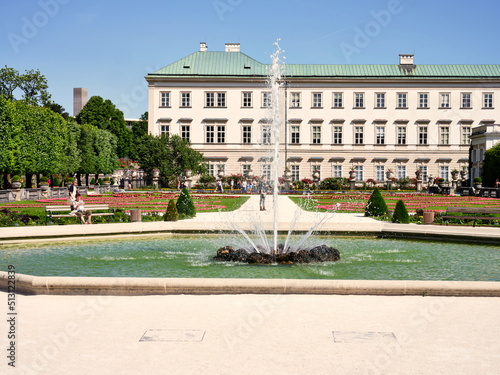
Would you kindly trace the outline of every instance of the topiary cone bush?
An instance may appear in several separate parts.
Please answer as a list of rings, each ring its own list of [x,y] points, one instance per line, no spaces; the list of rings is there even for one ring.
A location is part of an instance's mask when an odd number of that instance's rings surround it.
[[[403,223],[407,224],[410,222],[410,218],[407,210],[403,201],[404,200],[398,200],[398,201],[395,208],[394,213],[392,217],[392,222],[395,223]]]
[[[180,215],[182,214],[188,217],[194,217],[196,216],[196,212],[193,201],[192,200],[187,189],[184,187],[181,191],[181,192],[176,204],[177,210]]]
[[[164,221],[178,221],[178,213],[175,201],[174,199],[171,199],[168,204],[166,212],[164,216]]]
[[[388,208],[383,197],[382,196],[377,186],[370,197],[365,209],[365,216],[383,216],[388,212]]]

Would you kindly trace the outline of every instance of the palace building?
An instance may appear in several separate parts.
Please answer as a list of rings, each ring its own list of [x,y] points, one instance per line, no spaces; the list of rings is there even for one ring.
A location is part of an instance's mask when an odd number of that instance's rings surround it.
[[[418,65],[411,54],[401,54],[398,64],[381,65],[287,64],[282,75],[282,126],[280,130],[280,176],[287,165],[291,170],[293,179],[311,178],[313,170],[320,170],[321,179],[332,177],[348,177],[350,169],[355,169],[357,182],[371,178],[379,182],[385,181],[387,170],[392,170],[396,178],[415,177],[415,171],[421,167],[424,176],[442,177],[449,181],[451,170],[468,167],[470,142],[473,127],[494,124],[500,117],[495,101],[500,96],[500,65]],[[194,148],[203,153],[211,174],[236,174],[251,170],[254,175],[270,175],[271,167],[268,149],[272,136],[269,123],[270,90],[267,86],[268,67],[241,52],[239,43],[227,43],[224,51],[209,52],[206,43],[200,43],[200,50],[144,77],[148,83],[149,133],[156,135],[163,133],[177,134],[189,140]]]

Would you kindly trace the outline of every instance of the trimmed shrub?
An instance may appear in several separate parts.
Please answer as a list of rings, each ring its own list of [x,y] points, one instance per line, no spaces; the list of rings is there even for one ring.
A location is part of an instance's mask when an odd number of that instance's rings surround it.
[[[340,177],[331,177],[323,180],[320,184],[320,189],[323,190],[341,190],[343,189],[343,185],[347,183],[347,179]]]
[[[179,215],[184,215],[188,217],[192,217],[196,216],[196,212],[193,201],[192,200],[187,189],[184,187],[181,191],[180,195],[177,201],[176,205]]]
[[[407,210],[403,201],[404,200],[398,200],[398,201],[395,208],[394,213],[392,217],[392,222],[395,223],[403,223],[407,224],[410,222],[410,218]]]
[[[378,188],[376,187],[373,192],[369,199],[365,209],[365,216],[382,216],[388,213],[388,208],[383,197],[382,196]]]
[[[178,213],[175,201],[174,199],[171,199],[168,204],[167,209],[164,216],[164,221],[178,221]]]
[[[41,176],[43,177],[40,177],[39,182],[42,183],[47,183],[49,179],[49,178],[45,176]]]
[[[95,185],[95,178],[92,178],[91,182],[90,180],[90,185]]]
[[[475,185],[476,183],[478,184],[482,183],[482,181],[481,177],[475,177],[474,180]]]

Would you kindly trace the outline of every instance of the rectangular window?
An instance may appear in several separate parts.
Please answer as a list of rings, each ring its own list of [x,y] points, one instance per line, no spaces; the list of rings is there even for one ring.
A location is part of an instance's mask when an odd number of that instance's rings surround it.
[[[340,165],[333,165],[332,173],[333,177],[342,177],[342,166]]]
[[[301,106],[301,94],[296,92],[292,93],[291,94],[291,98],[290,107],[293,108],[300,108]]]
[[[263,92],[262,95],[262,107],[265,108],[270,108],[271,106],[271,92]]]
[[[265,176],[266,176],[267,181],[270,181],[271,179],[271,165],[269,164],[263,164],[262,167],[262,175]]]
[[[382,145],[385,144],[385,127],[376,127],[376,144]]]
[[[246,107],[248,108],[252,107],[252,92],[243,92],[242,95],[242,107]]]
[[[217,94],[217,106],[220,107],[226,107],[226,93],[224,92],[220,92],[218,93]]]
[[[440,144],[443,145],[449,145],[449,127],[440,127]]]
[[[214,128],[216,128],[212,125],[208,125],[207,127],[206,125],[206,143],[214,143],[215,141],[215,132]]]
[[[312,143],[315,144],[321,144],[321,126],[313,126],[312,129]]]
[[[397,144],[400,145],[406,145],[407,141],[407,131],[406,127],[397,127]]]
[[[333,94],[333,107],[336,108],[343,108],[343,93],[338,93],[338,92]]]
[[[210,176],[215,176],[215,165],[213,164],[209,164],[208,167],[208,172]]]
[[[300,126],[296,125],[292,125],[294,126],[291,126],[291,143],[294,144],[299,144],[300,142]]]
[[[266,125],[262,127],[262,143],[265,145],[270,145],[271,143],[271,126],[267,125]]]
[[[248,176],[249,174],[250,169],[251,171],[251,165],[249,164],[243,164],[242,167],[242,172],[243,176]]]
[[[426,166],[420,166],[419,168],[422,172],[422,178],[423,182],[427,182],[428,176],[428,167]]]
[[[313,93],[312,96],[312,107],[315,108],[321,108],[322,106],[322,93]]]
[[[170,92],[161,92],[160,95],[160,106],[163,107],[170,107]]]
[[[471,127],[469,126],[466,126],[462,127],[462,144],[470,144]]]
[[[364,130],[362,126],[355,126],[354,129],[354,136],[355,144],[363,144],[363,130]]]
[[[483,108],[493,108],[493,94],[491,93],[484,93],[483,96]]]
[[[334,126],[333,129],[333,144],[342,144],[342,126]]]
[[[359,165],[358,165],[354,167],[355,173],[355,180],[358,181],[364,181],[364,175],[363,166]]]
[[[208,107],[215,107],[215,93],[213,92],[207,92],[206,95],[206,101],[205,106]]]
[[[376,100],[375,107],[378,108],[384,108],[386,107],[385,102],[385,93],[376,93]]]
[[[385,166],[377,165],[376,168],[376,175],[375,177],[377,182],[384,182],[385,180]]]
[[[181,138],[185,140],[190,141],[190,125],[182,125],[181,128]]]
[[[190,99],[191,97],[191,93],[189,92],[181,92],[181,107],[191,107],[191,103]]]
[[[364,93],[355,93],[354,96],[354,107],[357,108],[364,108]]]
[[[217,142],[220,143],[225,143],[225,125],[218,125],[217,128]]]
[[[407,93],[398,93],[397,96],[397,108],[407,108]]]
[[[461,107],[464,108],[471,108],[471,93],[462,93],[461,96]]]
[[[441,93],[440,96],[440,105],[439,103],[440,108],[450,108],[450,94],[448,93]]]
[[[243,143],[246,144],[251,144],[251,126],[249,125],[245,125],[247,126],[243,126]]]
[[[404,165],[398,165],[397,168],[397,177],[398,179],[402,179],[406,177],[406,166]]]
[[[300,177],[300,170],[299,165],[291,165],[291,175],[292,181],[299,181]]]
[[[442,178],[446,181],[449,181],[449,166],[440,166],[440,178]]]
[[[428,108],[428,93],[419,93],[419,108]]]
[[[427,127],[422,127],[419,127],[419,145],[427,145],[428,143],[428,131]]]
[[[166,134],[165,135],[169,133],[169,125],[160,125],[160,135]]]

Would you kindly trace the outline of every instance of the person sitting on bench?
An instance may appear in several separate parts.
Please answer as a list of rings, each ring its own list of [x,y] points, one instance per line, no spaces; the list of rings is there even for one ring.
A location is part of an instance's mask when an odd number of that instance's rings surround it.
[[[85,210],[84,203],[80,193],[76,193],[76,200],[73,204],[75,208],[76,212],[76,216],[80,217],[81,220],[83,224],[91,224],[91,221],[92,211],[88,210]],[[85,220],[84,216],[87,216],[87,223]]]

